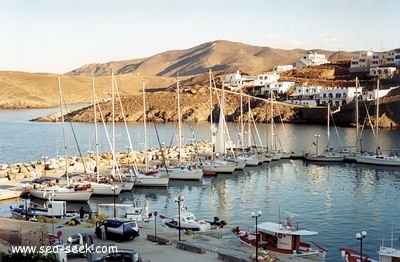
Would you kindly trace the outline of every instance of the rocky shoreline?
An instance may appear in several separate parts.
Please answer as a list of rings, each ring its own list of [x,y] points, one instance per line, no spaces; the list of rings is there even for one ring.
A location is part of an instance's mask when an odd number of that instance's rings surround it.
[[[33,161],[29,163],[0,164],[0,181],[28,179],[32,179],[43,176],[58,177],[62,175],[67,171],[70,173],[82,173],[86,171],[94,171],[96,166],[96,155],[92,154],[79,157],[68,157],[68,165],[65,157],[51,158],[44,160]],[[187,160],[193,159],[197,155],[209,155],[212,150],[211,143],[207,141],[200,141],[195,144],[189,144],[182,147],[181,152],[178,146],[167,148],[166,147],[149,149],[147,152],[140,151],[120,152],[115,154],[116,162],[122,167],[128,167],[135,163],[140,167],[144,166],[146,155],[151,166],[159,164],[165,161],[167,165],[175,162],[180,152],[185,156]],[[98,167],[101,174],[110,173],[113,163],[113,157],[112,153],[100,153],[99,158]]]

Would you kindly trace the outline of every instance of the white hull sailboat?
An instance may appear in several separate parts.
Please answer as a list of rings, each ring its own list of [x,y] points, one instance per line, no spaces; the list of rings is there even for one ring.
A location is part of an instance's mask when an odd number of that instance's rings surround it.
[[[92,194],[92,189],[91,191],[89,186],[88,189],[84,189],[79,191],[74,187],[66,187],[55,185],[54,186],[46,187],[39,189],[34,189],[30,191],[29,196],[48,201],[49,197],[56,201],[81,202],[87,202],[90,198]]]
[[[29,192],[29,196],[34,197],[40,199],[46,200],[50,198],[57,201],[83,202],[87,202],[90,198],[93,192],[89,183],[81,186],[71,186],[69,177],[68,172],[68,163],[66,141],[64,121],[63,104],[61,88],[61,80],[59,75],[58,79],[58,84],[59,94],[61,113],[62,130],[63,132],[64,146],[66,165],[66,172],[67,186],[57,185],[45,185],[33,187]]]
[[[371,153],[362,153],[355,155],[356,162],[358,163],[375,165],[388,166],[400,166],[400,157],[397,153],[393,153],[389,155],[385,154],[383,154],[379,146],[376,150],[375,154]],[[380,84],[379,83],[379,79],[377,80],[376,101],[376,134],[378,134],[379,126],[379,88]]]

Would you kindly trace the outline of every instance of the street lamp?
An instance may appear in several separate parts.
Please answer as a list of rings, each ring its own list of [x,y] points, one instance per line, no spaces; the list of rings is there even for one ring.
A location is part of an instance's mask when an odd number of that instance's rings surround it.
[[[319,134],[315,134],[316,140],[316,155],[318,155],[318,140],[320,136]]]
[[[27,204],[28,206],[27,199],[28,195],[27,188],[29,185],[29,183],[23,183],[22,186],[24,189],[24,194],[25,210],[25,220],[28,220],[28,208]]]
[[[360,240],[360,261],[363,261],[362,254],[362,246],[363,238],[365,238],[367,234],[367,232],[365,231],[360,232],[362,233],[356,233],[356,236],[357,240]]]
[[[180,196],[174,201],[178,203],[178,223],[179,237],[179,241],[181,241],[181,219],[180,215],[181,207],[181,201],[182,203],[184,199],[183,196]]]
[[[112,184],[111,189],[113,192],[113,206],[114,218],[116,218],[116,205],[115,200],[116,196],[115,192],[118,188],[118,185],[113,185]]]
[[[157,210],[156,212],[155,210],[153,214],[154,214],[154,233],[155,231],[154,235],[155,233],[155,238],[157,238],[156,225],[156,218],[158,214]]]
[[[258,211],[257,215],[255,212],[252,212],[251,214],[252,218],[255,218],[256,224],[256,262],[258,262],[258,244],[259,240],[258,231],[258,217],[260,217],[262,213],[261,211]]]

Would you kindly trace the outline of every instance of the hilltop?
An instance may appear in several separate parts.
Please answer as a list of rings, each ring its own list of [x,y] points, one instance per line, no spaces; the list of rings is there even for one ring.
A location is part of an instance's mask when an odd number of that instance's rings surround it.
[[[92,73],[98,76],[105,76],[110,75],[111,69],[118,74],[127,74],[150,75],[168,77],[176,77],[177,73],[181,76],[192,76],[206,72],[210,69],[214,72],[234,72],[238,69],[251,75],[258,74],[272,70],[274,66],[281,64],[292,64],[308,50],[300,49],[287,50],[275,48],[255,46],[242,43],[219,40],[217,41],[209,42],[184,50],[174,50],[168,51],[146,58],[116,61],[100,64],[91,64],[85,65],[67,73],[68,75],[79,76],[85,75],[90,76]],[[311,51],[323,54],[331,61],[342,60],[350,60],[352,53],[350,52],[315,49]]]

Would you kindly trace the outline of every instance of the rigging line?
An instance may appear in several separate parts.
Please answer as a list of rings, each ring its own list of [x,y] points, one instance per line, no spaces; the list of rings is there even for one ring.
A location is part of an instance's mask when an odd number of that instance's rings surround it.
[[[161,149],[162,149],[161,143],[159,137],[158,130],[156,124],[156,122],[153,122],[155,129],[158,142],[160,150]],[[167,167],[164,153],[162,151],[163,164],[168,175],[168,169]]]
[[[280,108],[279,107],[275,107],[277,108],[279,118],[284,132],[285,137],[286,136],[288,135],[284,124],[283,125],[282,114],[280,111]],[[273,102],[271,99],[270,103],[277,102],[275,96],[274,92],[271,90],[273,98]]]
[[[121,113],[123,118],[125,128],[128,140],[129,146],[128,154],[130,151],[133,152],[133,147],[127,124],[126,118],[120,95],[117,83],[115,78],[112,80],[114,81],[114,85],[118,100],[119,100],[119,104],[121,109]],[[121,182],[122,182],[122,177],[120,172],[118,172],[119,177]]]
[[[337,136],[339,141],[340,147],[343,148],[343,146],[338,130],[336,125],[335,122],[333,115],[333,113],[334,112],[330,111],[330,116],[328,117],[331,117],[335,130]]]
[[[87,174],[87,170],[84,159],[83,158],[77,138],[76,133],[73,126],[71,121],[69,121],[69,126],[70,124],[71,129],[74,139],[76,145],[78,150],[79,156],[82,161],[83,166],[85,174],[86,172]],[[67,110],[65,105],[66,105],[65,101],[63,97],[61,97],[62,102],[64,106],[65,110]]]
[[[201,168],[204,172],[204,167],[203,162],[199,155],[198,145],[195,134],[192,124],[191,122],[190,125],[190,126],[192,134],[192,138],[195,145],[196,154],[197,158],[200,163]]]
[[[96,103],[99,109],[101,120],[102,118],[102,122],[106,135],[107,141],[111,150],[112,150],[113,154],[116,153],[111,149],[113,148],[108,131],[105,120],[103,113],[101,109],[100,103],[99,102],[97,96],[95,96]],[[119,172],[119,168],[117,164],[117,169]],[[117,163],[113,163],[113,167],[115,164]]]
[[[364,103],[366,111],[366,114],[368,118],[368,121],[371,127],[371,129],[373,133],[374,137],[376,137],[375,129],[371,119],[371,117],[369,113],[369,105],[367,109],[366,103]]]

